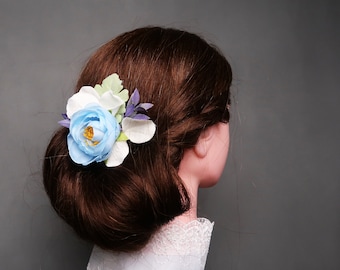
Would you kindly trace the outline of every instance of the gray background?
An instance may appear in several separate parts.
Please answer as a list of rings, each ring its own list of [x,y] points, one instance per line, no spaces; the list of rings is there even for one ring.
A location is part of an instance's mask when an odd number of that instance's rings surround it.
[[[340,269],[340,198],[340,122],[339,93],[340,49],[340,1],[269,1],[237,0],[223,1],[183,1],[179,0],[163,1],[150,0],[104,1],[79,0],[67,1],[37,0],[23,1],[0,0],[0,153],[1,157],[0,206],[0,269],[85,269],[91,246],[76,238],[68,227],[51,210],[41,184],[41,167],[43,152],[70,95],[81,67],[88,56],[100,45],[120,33],[149,24],[183,28],[200,34],[219,46],[230,61],[234,72],[232,116],[232,140],[229,159],[223,177],[217,186],[200,192],[200,213],[216,222],[206,269],[270,270],[275,269]]]

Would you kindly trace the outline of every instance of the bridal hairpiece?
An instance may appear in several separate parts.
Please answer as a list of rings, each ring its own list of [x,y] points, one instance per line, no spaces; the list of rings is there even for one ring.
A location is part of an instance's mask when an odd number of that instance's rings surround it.
[[[140,103],[139,89],[135,89],[129,99],[129,91],[124,88],[118,74],[114,73],[104,79],[101,85],[97,84],[94,88],[90,86],[84,86],[76,93],[68,99],[66,109],[66,114],[63,115],[64,120],[58,121],[60,125],[69,128],[69,133],[67,137],[67,143],[70,157],[76,164],[87,165],[93,162],[100,162],[105,161],[106,166],[111,167],[117,166],[121,164],[129,153],[128,140],[137,144],[144,143],[152,139],[155,133],[156,127],[154,123],[145,113],[154,105],[150,103]]]

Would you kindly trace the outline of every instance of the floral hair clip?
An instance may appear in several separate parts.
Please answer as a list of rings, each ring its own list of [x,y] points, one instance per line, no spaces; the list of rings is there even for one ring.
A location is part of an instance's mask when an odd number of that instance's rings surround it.
[[[101,85],[97,84],[94,88],[90,86],[83,86],[78,92],[68,99],[66,110],[66,114],[63,114],[64,120],[59,121],[60,125],[69,128],[69,132],[67,139],[69,154],[72,160],[78,164],[87,165],[93,162],[100,162],[105,161],[106,166],[111,167],[117,166],[121,164],[129,153],[128,139],[134,143],[139,144],[149,141],[154,136],[156,128],[154,122],[150,120],[146,113],[154,104],[148,103],[139,103],[140,98],[138,89],[135,89],[129,100],[129,94],[128,90],[123,88],[122,82],[117,74],[114,73],[103,80]]]

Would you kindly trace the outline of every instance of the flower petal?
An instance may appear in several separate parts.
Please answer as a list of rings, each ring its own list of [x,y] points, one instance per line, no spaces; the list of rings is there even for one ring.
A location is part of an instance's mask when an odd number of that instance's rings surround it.
[[[120,165],[124,160],[129,153],[129,149],[128,145],[126,141],[116,141],[113,146],[111,153],[106,162],[106,166],[108,167],[112,167]]]
[[[66,113],[69,118],[72,118],[72,115],[76,112],[82,109],[87,105],[93,103],[99,104],[99,96],[93,87],[89,86],[83,86],[79,91],[69,98],[66,107]]]
[[[114,73],[107,77],[102,81],[102,87],[105,89],[113,91],[116,94],[123,89],[122,82],[119,77],[118,74]]]
[[[124,102],[128,101],[129,97],[129,91],[126,89],[121,90],[119,93],[115,94],[120,97]]]
[[[107,91],[109,90],[103,88],[101,85],[97,84],[94,86],[94,88],[98,94],[98,95],[102,96],[101,95]]]
[[[128,104],[126,108],[125,117],[127,117],[131,116],[134,112],[134,105],[132,104]]]
[[[58,124],[59,124],[64,127],[69,128],[70,126],[70,120],[68,119],[64,119],[59,121],[58,120]]]
[[[128,118],[124,118],[122,121],[122,129],[125,134],[129,139],[131,142],[136,143],[143,143],[148,141],[154,136],[156,128],[156,125],[150,120],[143,120]]]
[[[84,152],[80,150],[77,143],[76,143],[71,134],[68,134],[67,138],[67,142],[68,146],[69,154],[71,158],[75,163],[84,165],[85,166],[89,164],[94,160],[93,156],[89,155],[88,155]]]
[[[151,108],[152,106],[153,108],[153,104],[151,103],[140,103],[139,106],[143,108],[145,110],[147,110]]]
[[[131,118],[135,119],[144,120],[148,120],[151,118],[144,114],[137,114]]]
[[[95,89],[93,87],[89,86],[85,86],[81,87],[81,88],[78,93],[85,93],[90,94],[94,96],[95,96],[98,100],[100,96],[99,95]]]
[[[105,92],[100,98],[100,104],[106,109],[111,111],[112,115],[115,115],[118,111],[122,104],[123,106],[124,102],[124,101],[116,95],[114,95],[112,91],[107,91],[109,92]]]
[[[138,89],[136,88],[132,94],[129,101],[130,103],[130,100],[133,105],[137,105],[139,103],[140,97]]]

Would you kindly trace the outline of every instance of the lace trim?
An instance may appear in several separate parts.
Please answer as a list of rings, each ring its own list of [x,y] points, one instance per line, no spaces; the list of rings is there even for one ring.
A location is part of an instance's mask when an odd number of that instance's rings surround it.
[[[214,224],[207,219],[203,218],[199,218],[196,220],[194,220],[188,223],[184,223],[180,221],[175,220],[166,225],[162,227],[158,233],[156,233],[146,247],[147,249],[150,248],[155,254],[164,255],[189,255],[202,256],[207,253],[209,248],[211,235]]]
[[[183,223],[175,219],[175,220],[164,226],[155,234],[145,248],[139,252],[131,253],[113,253],[101,250],[97,247],[94,248],[87,269],[90,270],[107,270],[111,269],[128,270],[160,270],[203,270],[205,266],[212,231],[214,223],[203,217],[188,223]]]

